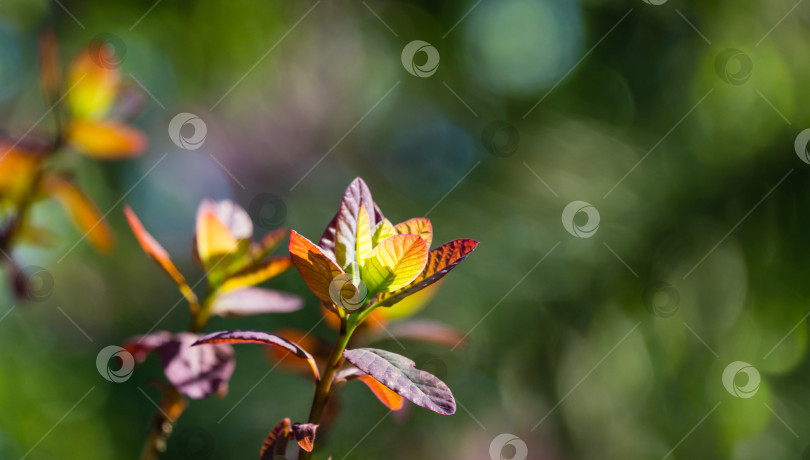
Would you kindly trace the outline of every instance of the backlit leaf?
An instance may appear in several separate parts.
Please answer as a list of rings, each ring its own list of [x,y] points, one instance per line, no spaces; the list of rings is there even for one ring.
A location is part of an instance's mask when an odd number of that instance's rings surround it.
[[[413,361],[400,355],[383,350],[368,348],[345,350],[343,356],[356,367],[399,395],[419,406],[433,411],[443,415],[450,415],[456,412],[456,404],[450,389],[438,378],[427,372],[416,369]]]
[[[362,375],[357,378],[365,384],[366,384],[379,401],[392,410],[398,410],[402,408],[404,403],[403,397],[387,387],[369,375]]]
[[[324,254],[321,249],[293,230],[290,233],[289,250],[293,263],[312,292],[323,301],[329,303],[333,302],[330,296],[330,285],[337,276],[343,274],[343,270],[338,267],[335,262]]]
[[[371,233],[372,229],[369,218],[369,216],[364,205],[361,205],[358,216],[357,233],[356,241],[357,267],[360,267],[365,260],[372,252],[372,237]]]
[[[270,313],[284,313],[299,310],[303,304],[302,299],[295,295],[267,289],[252,287],[248,287],[234,290],[218,295],[211,306],[211,314],[226,317],[236,317]]]
[[[388,292],[404,287],[413,281],[423,270],[428,258],[428,249],[423,239],[415,235],[406,234],[389,237],[376,246],[362,268],[362,279],[368,289],[369,293]]]
[[[212,333],[205,336],[196,341],[192,346],[196,346],[206,344],[231,343],[254,343],[273,346],[278,346],[283,348],[294,355],[308,361],[316,378],[319,379],[319,372],[314,358],[305,350],[291,341],[277,335],[256,331],[241,331],[237,330]]]
[[[353,180],[344,192],[338,211],[322,234],[319,244],[325,254],[332,258],[343,270],[352,260],[356,260],[355,251],[355,240],[357,232],[357,223],[360,205],[364,206],[369,214],[370,224],[372,228],[376,227],[376,222],[384,217],[373,201],[370,190],[363,180],[358,177]]]
[[[421,236],[425,241],[428,247],[431,245],[433,232],[431,221],[426,218],[413,218],[394,226],[398,234],[412,234]]]
[[[7,199],[14,203],[20,200],[28,191],[35,177],[37,170],[42,163],[43,157],[28,152],[16,147],[10,142],[0,140],[0,203]]]
[[[114,237],[111,229],[104,217],[92,201],[82,192],[69,181],[60,176],[53,174],[49,174],[43,177],[42,187],[48,195],[54,196],[62,205],[77,227],[87,238],[96,249],[102,252],[110,252],[114,244]]]
[[[479,243],[477,241],[469,239],[455,239],[429,252],[427,263],[423,272],[415,278],[411,284],[397,291],[390,294],[383,294],[380,299],[379,304],[385,306],[391,306],[408,296],[436,282],[442,278],[470,254],[476,248]]]
[[[213,203],[209,200],[204,200],[199,207],[196,220],[196,245],[199,259],[205,268],[209,270],[217,264],[223,258],[236,253],[239,248],[239,240],[234,235],[223,220],[221,220],[215,211]],[[223,269],[227,267],[220,267]]]
[[[372,246],[377,246],[380,242],[389,237],[398,234],[393,224],[387,219],[383,219],[379,222],[378,222],[373,235],[372,242]]]
[[[260,452],[260,460],[276,460],[278,456],[284,457],[287,449],[288,441],[290,437],[291,424],[289,418],[284,418],[279,424],[278,423],[268,435],[264,442]]]
[[[227,291],[235,289],[257,285],[282,273],[291,267],[291,258],[287,256],[277,256],[271,257],[261,262],[243,269],[231,275],[227,275],[226,279],[220,288],[220,291]]]
[[[123,123],[112,121],[95,121],[79,119],[71,122],[66,129],[66,136],[72,147],[84,155],[98,159],[115,159],[132,157],[140,154],[147,148],[147,139],[144,133]]]

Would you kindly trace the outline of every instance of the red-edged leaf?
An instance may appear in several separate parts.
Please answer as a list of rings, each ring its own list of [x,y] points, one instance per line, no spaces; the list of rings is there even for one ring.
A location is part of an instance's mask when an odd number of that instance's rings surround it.
[[[427,342],[450,347],[454,347],[464,340],[464,334],[457,330],[444,324],[435,321],[422,319],[392,322],[388,325],[384,334],[379,334],[371,340],[381,340],[391,338]]]
[[[164,331],[159,331],[146,335],[133,337],[127,340],[122,346],[134,357],[136,363],[142,363],[146,358],[148,354],[160,347],[172,339],[171,333]]]
[[[469,239],[457,239],[441,246],[429,252],[427,262],[424,269],[421,274],[414,279],[411,284],[395,292],[381,295],[379,304],[382,306],[389,306],[393,305],[404,298],[440,280],[451,270],[469,255],[479,244],[477,241]]]
[[[273,346],[278,346],[283,348],[297,357],[307,360],[317,380],[320,378],[317,365],[312,355],[296,344],[280,336],[263,332],[253,331],[245,331],[237,330],[212,333],[204,336],[191,345],[196,346],[206,344],[231,343],[254,343]]]
[[[284,313],[299,310],[303,304],[302,299],[296,295],[255,287],[248,287],[227,292],[217,296],[211,307],[211,314],[226,317],[236,317],[270,313]]]
[[[425,241],[429,249],[432,242],[433,231],[431,221],[426,218],[413,218],[395,225],[394,227],[398,234],[412,234],[421,236]]]
[[[317,424],[303,423],[294,423],[291,427],[291,431],[294,438],[302,449],[308,452],[312,452],[318,426]]]
[[[330,285],[336,277],[344,273],[335,262],[324,254],[321,249],[293,230],[290,230],[289,250],[293,263],[312,292],[323,301],[329,303],[333,302],[330,296]]]
[[[184,277],[179,271],[171,260],[169,255],[165,249],[148,233],[133,211],[129,206],[124,206],[124,212],[129,224],[137,240],[142,248],[174,281],[177,285],[186,285],[187,283]]]
[[[268,435],[264,442],[260,452],[260,460],[276,460],[278,456],[284,457],[287,449],[288,441],[290,437],[291,424],[289,418],[284,418],[279,424],[278,423]]]
[[[433,411],[443,415],[450,415],[456,412],[456,403],[450,390],[446,384],[430,373],[416,369],[413,361],[398,354],[382,350],[370,348],[359,348],[361,349],[345,350],[343,356],[355,366],[404,398],[419,406]]]
[[[428,249],[424,240],[419,236],[408,234],[391,236],[378,244],[363,265],[362,270],[362,279],[368,289],[369,293],[390,292],[408,285],[423,271],[428,258]]]
[[[345,268],[347,262],[354,259],[354,243],[357,230],[357,222],[360,205],[364,205],[369,214],[370,226],[375,229],[377,222],[383,218],[382,214],[372,199],[371,193],[367,185],[361,178],[357,177],[350,184],[345,191],[337,213],[330,222],[321,237],[319,244],[324,253],[337,262],[340,267]]]

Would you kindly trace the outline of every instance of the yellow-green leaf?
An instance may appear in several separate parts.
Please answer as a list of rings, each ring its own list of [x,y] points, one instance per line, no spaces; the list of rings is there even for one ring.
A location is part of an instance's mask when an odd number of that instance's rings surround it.
[[[372,252],[371,226],[368,213],[367,212],[364,205],[361,204],[358,218],[356,244],[356,250],[358,267],[361,267],[364,262]]]
[[[382,219],[377,225],[374,232],[372,239],[372,245],[376,247],[379,243],[387,238],[398,234],[393,224],[387,219]]]
[[[422,272],[427,261],[428,249],[424,239],[420,236],[409,234],[391,236],[383,241],[374,249],[362,268],[362,279],[368,289],[369,293],[390,292],[408,285],[412,281]]]
[[[227,277],[225,281],[219,289],[223,292],[235,289],[257,285],[286,271],[291,265],[291,259],[287,256],[279,256],[275,257],[271,257],[261,262],[243,269],[236,273]]]

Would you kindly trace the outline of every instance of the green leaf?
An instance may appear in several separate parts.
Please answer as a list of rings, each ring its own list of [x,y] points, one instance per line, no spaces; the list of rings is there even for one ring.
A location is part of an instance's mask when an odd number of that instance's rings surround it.
[[[407,235],[396,235],[383,240],[373,251],[362,267],[362,279],[370,293],[390,292],[408,285],[423,271],[428,258],[428,249],[423,238],[415,235],[405,234]]]

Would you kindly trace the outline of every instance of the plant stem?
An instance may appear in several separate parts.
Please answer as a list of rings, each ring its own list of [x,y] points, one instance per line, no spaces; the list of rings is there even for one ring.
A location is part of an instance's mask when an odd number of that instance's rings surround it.
[[[310,412],[308,423],[319,425],[325,407],[329,397],[335,374],[342,366],[344,361],[343,352],[346,348],[356,325],[348,326],[345,318],[341,318],[341,326],[340,335],[334,347],[328,360],[326,368],[317,385]],[[300,449],[299,454],[299,460],[310,460],[313,453]]]

